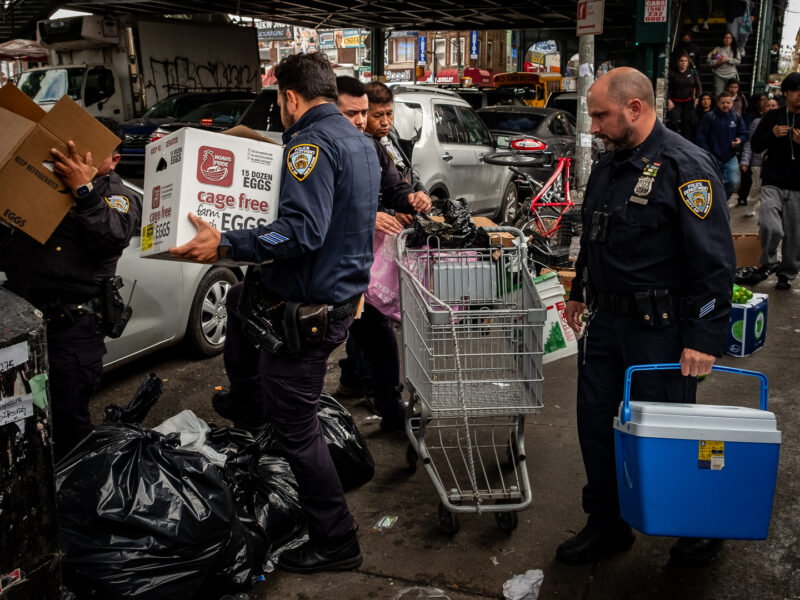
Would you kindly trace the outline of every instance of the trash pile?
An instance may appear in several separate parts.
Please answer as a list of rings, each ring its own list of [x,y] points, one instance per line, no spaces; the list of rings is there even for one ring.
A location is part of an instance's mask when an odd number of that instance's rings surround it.
[[[162,383],[153,373],[145,379],[129,405],[107,407],[104,422],[57,465],[56,482],[64,583],[77,598],[170,600],[193,599],[218,600],[221,596],[248,591],[267,569],[267,561],[302,534],[307,523],[299,501],[296,481],[272,430],[257,438],[242,430],[206,424],[187,409],[151,430],[139,425],[163,391]],[[374,462],[349,413],[330,396],[320,400],[320,418],[323,432],[346,490],[370,481],[374,473]]]
[[[490,246],[490,239],[487,232],[481,227],[477,227],[473,221],[465,200],[461,199],[455,200],[445,199],[435,201],[435,206],[442,214],[444,221],[431,220],[427,215],[417,213],[414,217],[414,232],[408,236],[407,247],[418,247],[428,245],[437,248],[486,248]]]

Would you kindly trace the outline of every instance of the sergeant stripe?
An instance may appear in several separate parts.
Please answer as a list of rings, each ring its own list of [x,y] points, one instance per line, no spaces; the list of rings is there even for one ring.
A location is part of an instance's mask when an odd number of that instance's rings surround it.
[[[259,239],[271,245],[277,245],[286,242],[289,238],[277,232],[273,231],[258,237]]]
[[[699,314],[699,318],[701,318],[712,312],[715,307],[715,299],[713,299],[704,306],[700,308]]]

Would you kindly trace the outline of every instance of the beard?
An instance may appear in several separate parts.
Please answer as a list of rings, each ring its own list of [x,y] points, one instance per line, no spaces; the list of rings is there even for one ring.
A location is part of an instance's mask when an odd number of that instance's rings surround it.
[[[623,114],[620,114],[618,118],[618,133],[612,137],[604,135],[598,136],[608,151],[617,152],[632,148],[636,136],[634,128],[628,122]]]

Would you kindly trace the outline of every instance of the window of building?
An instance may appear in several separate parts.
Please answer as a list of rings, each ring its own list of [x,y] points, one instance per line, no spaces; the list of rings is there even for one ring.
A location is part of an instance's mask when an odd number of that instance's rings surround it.
[[[464,64],[466,42],[466,38],[449,38],[450,46],[450,64],[454,66],[459,66],[459,52],[460,50],[461,64]]]
[[[399,38],[394,41],[394,62],[414,62],[415,48],[414,38]]]
[[[446,65],[446,51],[448,40],[444,39],[435,39],[435,57],[439,67]]]

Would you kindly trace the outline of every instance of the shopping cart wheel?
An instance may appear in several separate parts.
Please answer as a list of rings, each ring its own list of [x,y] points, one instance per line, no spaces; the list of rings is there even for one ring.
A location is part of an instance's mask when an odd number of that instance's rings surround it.
[[[441,529],[445,534],[453,536],[458,532],[460,524],[457,515],[447,510],[447,509],[441,501],[438,506],[438,518]]]
[[[516,512],[499,512],[494,514],[498,528],[505,533],[511,533],[518,527],[518,516]]]
[[[412,444],[409,443],[406,450],[405,456],[409,471],[412,473],[416,473],[418,461],[419,458],[417,453]]]

